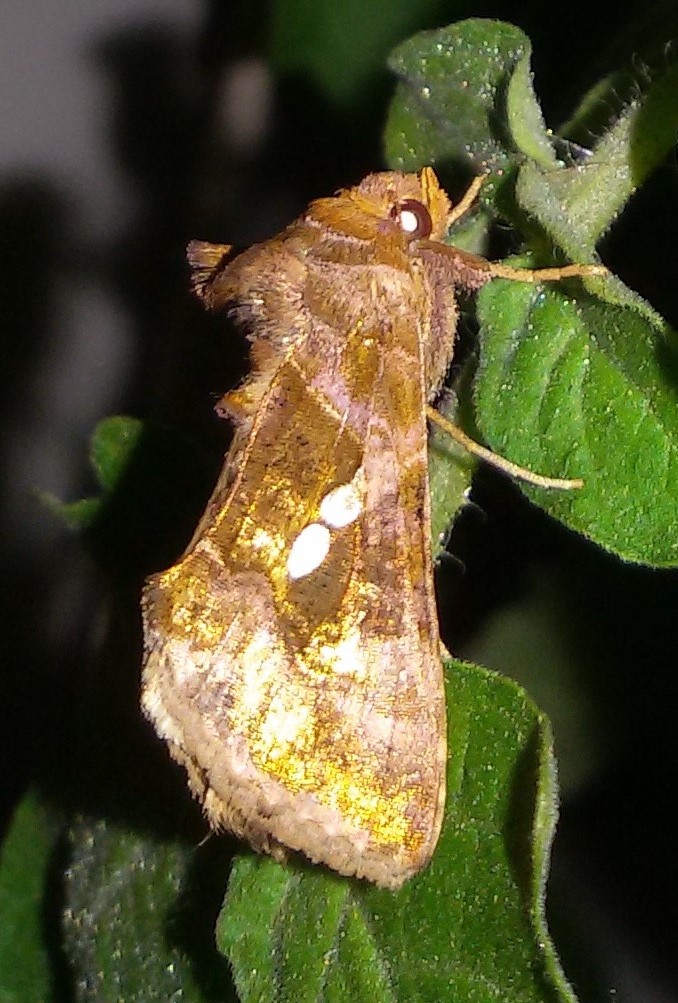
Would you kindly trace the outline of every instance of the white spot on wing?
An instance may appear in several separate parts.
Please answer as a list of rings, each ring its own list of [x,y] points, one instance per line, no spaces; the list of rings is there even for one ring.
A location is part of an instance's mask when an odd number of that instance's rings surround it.
[[[353,483],[347,483],[339,486],[328,493],[322,500],[320,506],[320,517],[325,524],[334,529],[340,529],[349,525],[357,519],[363,510],[362,501]]]
[[[298,579],[306,576],[318,568],[326,557],[330,547],[330,532],[327,527],[316,523],[311,523],[304,528],[295,539],[290,550],[287,561],[287,569],[289,577],[293,579]]]

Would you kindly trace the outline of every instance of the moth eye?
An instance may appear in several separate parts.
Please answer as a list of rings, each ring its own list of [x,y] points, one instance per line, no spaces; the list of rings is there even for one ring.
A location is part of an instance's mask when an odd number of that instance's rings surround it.
[[[413,238],[427,238],[432,232],[432,223],[430,213],[424,204],[417,200],[407,199],[394,206],[390,214],[392,219],[396,220],[405,234]]]

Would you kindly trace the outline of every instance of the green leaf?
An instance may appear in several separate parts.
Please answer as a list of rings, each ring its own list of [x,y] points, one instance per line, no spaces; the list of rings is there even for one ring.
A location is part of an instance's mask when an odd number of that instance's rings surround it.
[[[181,999],[191,1003],[223,1003],[234,998],[225,966],[215,951],[202,947],[201,965],[195,964],[189,949],[193,926],[209,939],[211,918],[203,902],[197,903],[198,915],[182,915],[181,907],[190,864],[195,854],[175,845],[165,845],[130,833],[102,821],[94,823],[82,821],[74,825],[69,834],[71,860],[66,876],[64,922],[64,948],[79,988],[78,1000],[96,1003],[150,1003]]]
[[[42,809],[30,795],[17,808],[0,853],[0,1003],[42,1003],[50,997],[51,984],[49,958],[43,935],[43,899],[52,842]]]
[[[82,499],[72,502],[64,503],[50,495],[43,495],[43,501],[56,513],[68,522],[74,529],[86,529],[93,525],[99,515],[104,498],[113,492],[124,472],[134,451],[138,447],[144,428],[143,422],[127,416],[111,416],[99,422],[91,435],[89,454],[90,462],[97,479],[103,490],[103,496]]]
[[[583,163],[565,170],[545,171],[542,164],[528,163],[521,170],[516,191],[517,198],[522,207],[539,221],[554,242],[574,260],[589,260],[597,243],[634,192],[674,148],[678,125],[678,63],[670,64],[663,53],[658,67],[633,80],[633,94],[601,132],[592,152]],[[566,135],[596,128],[596,123],[590,120],[603,109],[610,117],[610,108],[618,104],[619,74],[613,73],[608,80],[597,83],[592,92],[585,96],[573,119],[564,126],[562,132]]]
[[[520,174],[516,195],[523,208],[538,219],[555,243],[574,260],[588,260],[595,249],[595,245],[636,189],[673,149],[678,128],[678,66],[674,65],[657,77],[645,93],[626,107],[612,126],[598,141],[591,156],[580,167],[546,173],[533,164],[525,166]]]
[[[555,819],[555,781],[550,732],[546,721],[517,685],[473,666],[454,663],[448,667],[449,757],[446,817],[438,849],[430,866],[396,893],[341,878],[320,868],[281,865],[245,853],[236,860],[217,931],[218,943],[231,962],[242,1001],[310,1001],[314,1000],[433,1001],[456,999],[471,1003],[510,999],[515,1002],[573,1000],[547,935],[543,911],[544,880]]]
[[[510,134],[516,149],[545,169],[555,169],[557,161],[553,148],[550,135],[546,128],[541,109],[536,97],[533,86],[533,79],[530,67],[531,46],[526,39],[523,57],[516,64],[508,83],[506,101],[506,116]]]
[[[96,497],[85,498],[70,502],[64,503],[52,494],[47,492],[40,492],[39,497],[43,504],[57,516],[66,522],[68,526],[74,529],[86,529],[94,523],[99,512],[101,504],[101,499]]]
[[[664,330],[638,311],[590,299],[571,299],[563,288],[536,289],[517,282],[493,282],[483,289],[477,301],[481,329],[481,357],[476,379],[476,401],[479,424],[494,450],[539,473],[584,478],[585,488],[569,492],[525,489],[539,505],[577,531],[627,560],[663,565],[678,563],[678,412],[675,387],[678,374],[678,357]]]
[[[143,422],[132,417],[116,415],[104,419],[96,426],[90,442],[90,461],[100,484],[105,491],[112,491],[125,470],[131,454],[137,446],[143,431]]]
[[[385,138],[387,162],[395,169],[412,170],[424,164],[448,161],[469,167],[472,159],[482,164],[486,170],[498,171],[528,155],[545,167],[555,167],[555,159],[534,93],[529,65],[531,49],[529,41],[522,31],[510,24],[482,19],[469,19],[439,30],[420,33],[399,46],[391,55],[389,64],[400,80],[390,109]]]
[[[466,502],[476,464],[475,459],[465,450],[450,438],[447,433],[430,423],[428,458],[429,480],[429,489],[431,504],[431,533],[433,553],[437,555],[456,514]],[[459,423],[458,400],[455,396],[451,395],[436,402],[436,409],[452,422]]]

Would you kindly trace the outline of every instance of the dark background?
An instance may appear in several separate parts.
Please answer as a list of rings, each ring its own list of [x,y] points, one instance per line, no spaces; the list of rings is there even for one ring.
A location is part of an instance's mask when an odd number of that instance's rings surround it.
[[[382,166],[381,134],[392,83],[382,64],[390,48],[413,31],[476,15],[512,20],[532,37],[535,85],[550,126],[567,118],[582,91],[610,67],[627,63],[642,77],[646,51],[672,61],[676,19],[670,6],[616,5],[517,3],[467,5],[441,2],[283,3],[203,3],[174,0],[93,0],[86,6],[33,0],[4,10],[0,46],[0,297],[3,309],[2,480],[3,699],[0,703],[0,820],[4,825],[31,778],[55,801],[97,807],[88,772],[72,764],[81,741],[115,746],[114,720],[136,713],[138,636],[137,595],[142,575],[168,562],[182,548],[206,498],[228,435],[210,407],[244,369],[243,349],[191,303],[182,249],[195,236],[245,245],[280,229],[309,201]],[[676,760],[674,623],[678,586],[674,572],[625,567],[550,523],[496,475],[482,471],[474,498],[481,508],[463,514],[451,543],[465,566],[446,632],[453,651],[520,677],[554,720],[564,799],[551,880],[550,915],[557,943],[582,1000],[678,1001],[674,793]],[[605,261],[673,323],[678,323],[675,241],[678,175],[672,158],[634,198],[601,248]],[[39,493],[71,500],[96,491],[87,462],[87,440],[97,420],[114,412],[149,418],[155,435],[153,476],[114,510],[102,535],[82,541],[66,530]],[[104,674],[93,653],[112,631],[124,636],[129,671],[113,656]],[[127,770],[123,791],[98,784],[101,809],[118,797],[123,810],[137,789]],[[185,450],[164,432],[181,428]]]

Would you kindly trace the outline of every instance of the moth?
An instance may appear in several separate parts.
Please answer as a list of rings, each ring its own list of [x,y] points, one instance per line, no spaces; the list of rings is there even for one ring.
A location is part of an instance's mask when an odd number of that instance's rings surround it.
[[[317,200],[281,234],[234,257],[230,246],[194,241],[187,248],[194,290],[209,310],[229,309],[251,339],[252,372],[246,382],[223,398],[217,408],[234,423],[234,437],[216,487],[186,552],[174,566],[147,579],[143,594],[144,654],[141,707],[187,775],[212,827],[231,831],[258,849],[283,859],[292,849],[337,871],[395,889],[428,864],[438,841],[445,800],[446,726],[441,653],[432,570],[427,459],[427,419],[452,359],[457,321],[457,290],[473,292],[496,275],[529,281],[603,272],[602,266],[569,266],[532,272],[507,268],[442,243],[449,228],[472,205],[483,178],[477,179],[455,208],[429,167],[417,173],[379,172],[329,198]]]

